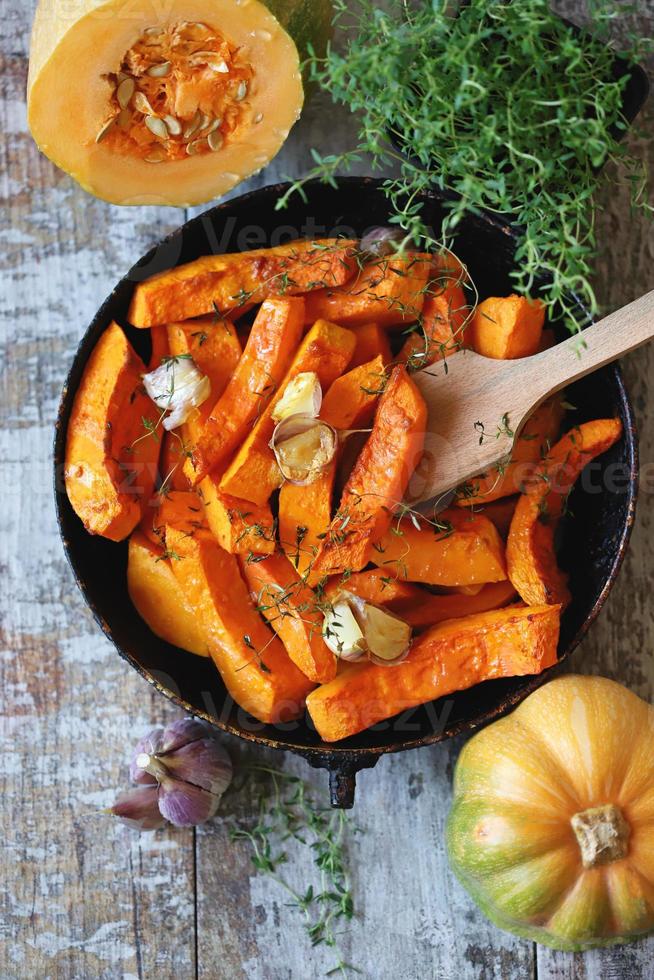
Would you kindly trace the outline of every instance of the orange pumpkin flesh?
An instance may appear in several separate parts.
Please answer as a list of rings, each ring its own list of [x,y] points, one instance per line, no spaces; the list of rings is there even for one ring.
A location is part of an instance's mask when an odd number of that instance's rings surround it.
[[[480,732],[465,747],[456,766],[454,800],[447,827],[448,852],[456,874],[495,925],[529,939],[563,950],[579,950],[629,941],[654,930],[654,709],[622,686],[605,678],[570,676],[554,680],[530,696],[513,714]]]
[[[125,539],[140,521],[143,508],[147,504],[154,485],[160,449],[159,441],[152,431],[158,419],[159,411],[146,395],[141,384],[141,376],[146,370],[119,326],[113,322],[103,334],[91,354],[75,397],[67,434],[65,470],[66,490],[71,504],[89,532],[117,541]]]
[[[531,605],[549,603],[566,605],[570,600],[566,575],[558,568],[554,546],[554,535],[562,514],[568,495],[581,472],[590,461],[610,448],[621,437],[622,427],[619,419],[604,419],[585,423],[573,429],[562,437],[536,471],[526,493],[520,497],[511,523],[506,550],[509,578],[524,601]]]
[[[151,541],[143,532],[137,530],[131,537],[129,542],[127,578],[130,597],[139,614],[157,636],[179,648],[204,657],[209,657],[207,643],[194,611],[186,602],[173,573],[170,562],[165,556],[164,549]]]

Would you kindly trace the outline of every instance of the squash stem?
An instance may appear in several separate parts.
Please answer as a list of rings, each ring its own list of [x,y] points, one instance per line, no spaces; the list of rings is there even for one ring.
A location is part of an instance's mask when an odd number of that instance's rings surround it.
[[[631,829],[624,817],[620,808],[612,804],[606,804],[579,812],[571,818],[571,824],[579,844],[584,868],[591,868],[608,864],[627,856]]]

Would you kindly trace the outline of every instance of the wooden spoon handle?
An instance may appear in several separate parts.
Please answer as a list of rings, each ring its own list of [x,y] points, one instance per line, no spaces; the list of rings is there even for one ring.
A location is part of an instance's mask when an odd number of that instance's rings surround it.
[[[532,390],[537,399],[553,393],[644,344],[654,338],[654,290],[586,328],[581,334],[564,341],[554,347],[521,362],[526,367],[521,382],[533,386]]]

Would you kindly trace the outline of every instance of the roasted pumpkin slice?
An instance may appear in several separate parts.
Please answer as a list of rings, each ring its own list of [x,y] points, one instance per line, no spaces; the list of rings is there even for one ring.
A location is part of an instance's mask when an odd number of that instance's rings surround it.
[[[327,683],[336,677],[336,658],[324,642],[322,632],[324,618],[316,595],[299,574],[285,555],[277,553],[253,564],[241,559],[241,568],[257,608],[282,641],[290,658],[309,679],[317,683]]]
[[[312,42],[320,51],[330,34],[331,0],[247,0],[176,0],[154,4],[149,0],[81,0],[73,5],[66,0],[40,0],[32,34],[28,88],[28,123],[40,150],[91,193],[113,203],[125,205],[147,204],[184,206],[202,203],[221,195],[264,166],[276,155],[301,112],[304,99],[298,48]]]
[[[484,505],[489,503],[520,492],[533,476],[541,460],[546,457],[559,435],[564,415],[564,407],[560,395],[555,395],[539,406],[528,420],[516,440],[510,461],[492,469],[471,480],[459,489],[459,497],[456,502],[457,506],[464,507]]]
[[[188,606],[172,570],[170,561],[166,556],[164,548],[150,540],[142,531],[136,530],[129,540],[127,580],[130,597],[139,614],[155,635],[177,647],[200,656],[210,657],[204,633],[193,610]]]
[[[435,586],[477,586],[492,582],[503,581],[507,579],[504,544],[494,524],[487,518],[477,514],[451,509],[439,513],[437,522],[432,524],[415,515],[397,522],[380,538],[376,541],[371,554],[371,560],[388,574]]]
[[[561,608],[554,606],[540,606],[535,608],[513,607],[448,621],[434,627],[415,640],[406,660],[397,666],[389,667],[367,663],[357,664],[311,693],[307,699],[307,709],[320,736],[327,742],[339,741],[410,708],[473,686],[483,681],[504,677],[538,674],[556,662]]]
[[[211,314],[217,319],[216,312],[233,318],[271,297],[298,295],[342,283],[356,267],[354,242],[344,239],[323,239],[312,241],[299,240],[272,248],[206,256],[151,277],[136,286],[129,312],[129,320],[136,327],[145,328],[165,323]]]
[[[155,430],[160,412],[144,392],[141,379],[147,368],[133,350],[121,328],[113,322],[105,331],[91,354],[75,397],[67,433],[65,468],[66,491],[71,504],[89,532],[117,541],[125,539],[140,521],[143,508],[151,496],[157,471],[160,442]]]
[[[330,286],[313,292],[307,301],[306,311],[307,323],[324,318],[348,327],[363,326],[372,320],[381,326],[390,327],[414,321],[421,314],[426,295],[429,291],[433,266],[433,257],[422,253],[410,253],[405,256],[394,256],[372,259],[359,267],[352,278],[343,285]]]
[[[563,513],[568,496],[580,474],[587,464],[610,448],[622,436],[622,425],[619,419],[608,418],[586,422],[572,429],[559,440],[535,473],[525,494],[520,497],[511,523],[506,550],[509,578],[523,600],[529,605],[550,604],[567,605],[571,598],[567,583],[567,575],[558,567],[554,543],[556,530]]]
[[[344,488],[339,507],[312,567],[312,573],[317,576],[326,576],[361,570],[370,560],[374,560],[373,546],[389,530],[393,512],[401,505],[407,485],[423,452],[427,412],[426,403],[403,366],[395,367],[379,401],[371,435],[361,453]]]
[[[262,722],[271,723],[295,719],[302,715],[306,696],[314,686],[289,658],[281,642],[267,627],[251,600],[236,558],[222,549],[208,530],[198,530],[192,535],[168,526],[166,532],[167,548],[176,555],[171,566],[188,605],[192,608],[205,637],[209,651],[230,694],[241,707]]]

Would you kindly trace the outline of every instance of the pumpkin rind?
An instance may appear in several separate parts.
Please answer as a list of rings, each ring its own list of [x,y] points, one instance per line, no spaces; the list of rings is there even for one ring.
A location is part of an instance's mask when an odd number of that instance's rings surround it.
[[[481,731],[465,746],[458,761],[454,781],[454,800],[447,824],[447,843],[452,869],[481,909],[499,928],[566,952],[629,942],[654,930],[654,709],[625,688],[605,678],[572,676],[556,679],[532,694],[513,714]],[[571,821],[576,814],[612,804],[629,827],[625,857],[586,869]]]

